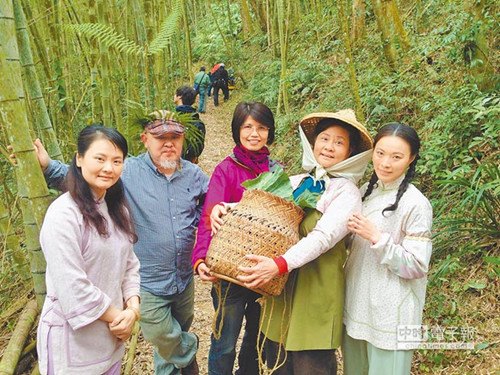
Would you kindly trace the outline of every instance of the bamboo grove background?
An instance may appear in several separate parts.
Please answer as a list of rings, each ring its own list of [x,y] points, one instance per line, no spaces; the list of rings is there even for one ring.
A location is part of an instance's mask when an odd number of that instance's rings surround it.
[[[137,131],[127,121],[131,103],[140,103],[145,109],[172,108],[172,95],[179,84],[192,84],[193,75],[203,64],[209,68],[218,61],[234,68],[242,98],[262,101],[274,108],[278,123],[278,141],[273,152],[293,171],[299,168],[298,140],[295,132],[297,120],[307,112],[352,107],[373,132],[387,121],[402,121],[417,127],[424,141],[418,186],[431,198],[435,212],[435,249],[425,314],[428,324],[439,322],[453,325],[472,324],[478,332],[476,350],[465,353],[432,352],[419,354],[418,372],[460,373],[469,368],[475,373],[487,373],[495,363],[500,367],[498,351],[499,317],[494,313],[498,308],[500,264],[499,253],[500,182],[499,151],[498,4],[492,0],[418,0],[411,2],[389,0],[93,0],[0,0],[0,169],[0,324],[8,339],[20,310],[35,293],[39,307],[43,301],[45,264],[37,238],[46,208],[54,196],[46,187],[33,150],[32,139],[41,138],[53,159],[69,160],[75,148],[75,137],[83,126],[97,121],[118,128],[129,140],[133,154],[141,150]],[[0,374],[11,373],[4,361],[17,362],[23,346],[4,349],[5,354],[0,365]],[[17,167],[8,159],[10,143],[17,156]]]

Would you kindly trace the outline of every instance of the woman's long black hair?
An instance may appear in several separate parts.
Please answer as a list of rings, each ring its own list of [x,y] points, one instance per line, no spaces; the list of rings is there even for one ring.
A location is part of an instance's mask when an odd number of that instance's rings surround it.
[[[409,144],[411,153],[414,159],[410,164],[405,176],[398,189],[395,202],[383,210],[382,215],[387,211],[394,211],[397,209],[400,199],[406,191],[410,183],[413,179],[416,173],[416,165],[419,158],[420,143],[420,139],[416,131],[410,126],[400,123],[388,123],[379,130],[374,140],[374,148],[380,139],[386,136],[396,136],[401,138]],[[378,178],[375,172],[373,172],[365,193],[362,199],[364,201],[372,192],[374,187],[378,180]]]
[[[100,235],[105,237],[109,236],[109,229],[106,221],[97,208],[97,203],[88,184],[82,174],[81,168],[77,166],[75,154],[69,169],[66,181],[66,187],[82,213],[85,224],[94,227]],[[109,214],[116,227],[127,235],[132,243],[137,242],[137,236],[129,213],[130,211],[127,204],[123,184],[120,177],[117,182],[107,190],[104,198],[107,204]],[[123,154],[124,159],[128,152],[127,140],[115,129],[111,128],[107,128],[101,125],[95,124],[83,129],[78,136],[77,147],[78,155],[83,156],[94,142],[101,139],[107,140],[114,144]]]

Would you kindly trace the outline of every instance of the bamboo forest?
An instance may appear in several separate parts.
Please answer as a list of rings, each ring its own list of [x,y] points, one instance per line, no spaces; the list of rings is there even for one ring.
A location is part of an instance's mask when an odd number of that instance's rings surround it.
[[[500,372],[500,52],[499,1],[487,0],[93,0],[0,0],[0,374],[47,374],[47,363],[40,359],[42,308],[51,295],[48,276],[51,268],[43,239],[57,248],[65,238],[47,238],[42,225],[49,206],[62,194],[46,182],[38,138],[53,162],[70,163],[76,154],[80,131],[93,123],[116,129],[128,140],[128,155],[122,179],[136,157],[151,150],[149,125],[138,126],[137,113],[175,113],[180,86],[187,86],[196,97],[193,110],[206,129],[203,152],[195,160],[196,166],[178,168],[186,175],[192,168],[206,178],[205,188],[216,166],[231,154],[236,141],[231,118],[239,102],[261,102],[274,113],[273,138],[268,144],[271,155],[290,176],[304,172],[299,123],[311,113],[333,113],[348,108],[373,138],[386,123],[404,123],[416,130],[422,143],[412,184],[428,199],[432,208],[432,256],[421,280],[425,297],[420,327],[426,331],[411,359],[411,374],[492,374]],[[128,339],[119,340],[123,345],[116,374],[209,374],[211,345],[217,338],[217,304],[212,286],[190,262],[197,228],[189,223],[192,239],[185,263],[189,278],[194,280],[194,317],[188,335],[196,334],[198,372],[188,372],[187,364],[177,365],[173,372],[155,372],[155,347],[145,327],[143,286],[145,269],[138,249],[145,226],[163,219],[152,211],[150,220],[138,221],[132,203],[132,226],[136,226],[139,242],[133,247],[141,264],[141,311],[127,302],[119,309],[135,319]],[[220,94],[217,80],[211,82],[206,96],[205,72],[213,78],[222,64],[229,76]],[[181,204],[202,185],[188,185],[186,195],[177,192],[163,200]],[[343,345],[335,351],[339,374],[349,373]],[[236,345],[235,369],[242,369],[243,329]],[[163,190],[155,191],[148,181],[141,181],[147,196],[162,198]],[[270,374],[277,369],[264,365],[261,347],[259,353],[260,374]],[[358,188],[377,172],[370,161]],[[161,120],[165,129],[178,129],[176,120]],[[112,374],[103,369],[75,374]],[[382,294],[385,284],[370,286]],[[65,226],[63,215],[52,226]],[[86,162],[78,150],[76,164]],[[162,175],[173,187],[176,178]],[[180,130],[188,138],[190,124]],[[130,203],[127,179],[124,194]],[[415,281],[399,278],[400,285]],[[352,252],[347,245],[347,264]],[[64,268],[62,256],[55,259]],[[385,301],[389,307],[397,301]]]

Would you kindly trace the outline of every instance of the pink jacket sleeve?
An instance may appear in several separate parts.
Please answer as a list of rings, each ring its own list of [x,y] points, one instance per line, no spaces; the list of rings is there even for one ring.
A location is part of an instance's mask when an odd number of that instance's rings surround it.
[[[215,169],[210,180],[207,194],[205,200],[198,228],[196,243],[192,255],[192,265],[197,266],[198,261],[204,259],[207,253],[211,240],[210,214],[214,206],[222,202],[230,202],[232,184],[230,174],[219,164]]]

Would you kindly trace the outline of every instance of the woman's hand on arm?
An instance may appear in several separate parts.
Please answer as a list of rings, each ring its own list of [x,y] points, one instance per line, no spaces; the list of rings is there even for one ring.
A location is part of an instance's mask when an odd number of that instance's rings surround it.
[[[360,213],[356,213],[351,215],[348,221],[347,226],[351,232],[356,234],[369,241],[373,244],[375,244],[379,241],[381,237],[381,233],[373,223],[368,219]]]
[[[277,265],[272,258],[256,255],[248,255],[244,258],[255,262],[254,266],[248,267],[241,266],[237,268],[244,273],[244,274],[237,277],[240,281],[244,283],[246,287],[251,288],[257,288],[268,283],[272,279],[279,274],[279,270]]]

